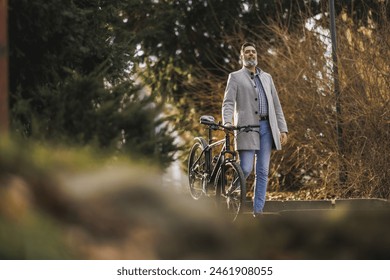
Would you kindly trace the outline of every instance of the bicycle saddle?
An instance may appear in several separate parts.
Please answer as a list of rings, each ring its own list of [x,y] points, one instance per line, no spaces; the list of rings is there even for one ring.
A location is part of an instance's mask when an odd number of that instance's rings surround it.
[[[210,125],[215,124],[215,118],[213,116],[205,115],[203,116],[201,116],[200,119],[200,123],[203,124]]]

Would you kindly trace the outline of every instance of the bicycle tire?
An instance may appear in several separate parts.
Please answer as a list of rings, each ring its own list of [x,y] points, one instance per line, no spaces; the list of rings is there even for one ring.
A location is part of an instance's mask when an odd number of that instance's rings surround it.
[[[219,168],[215,182],[217,204],[223,208],[223,210],[228,216],[229,220],[235,221],[244,208],[246,199],[246,181],[242,170],[240,166],[237,162],[227,162],[225,165],[225,186],[222,185],[222,166]]]
[[[188,168],[189,190],[191,195],[193,199],[198,200],[202,196],[203,190],[203,182],[204,176],[206,169],[206,154],[201,152],[207,147],[206,141],[202,138],[196,138],[194,143],[190,151],[188,161]],[[199,161],[197,163],[198,157]]]

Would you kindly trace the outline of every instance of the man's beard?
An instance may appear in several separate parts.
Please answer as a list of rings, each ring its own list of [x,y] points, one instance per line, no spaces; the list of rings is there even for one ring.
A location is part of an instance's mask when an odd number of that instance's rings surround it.
[[[257,64],[257,58],[252,58],[254,59],[247,59],[249,60],[243,59],[243,62],[244,66],[249,67],[255,67]]]

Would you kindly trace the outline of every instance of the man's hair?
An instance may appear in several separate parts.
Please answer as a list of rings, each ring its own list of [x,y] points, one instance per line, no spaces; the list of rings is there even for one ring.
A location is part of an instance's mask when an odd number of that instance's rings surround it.
[[[246,47],[251,46],[255,48],[256,50],[256,45],[254,43],[250,42],[246,42],[242,44],[240,52],[242,53]]]

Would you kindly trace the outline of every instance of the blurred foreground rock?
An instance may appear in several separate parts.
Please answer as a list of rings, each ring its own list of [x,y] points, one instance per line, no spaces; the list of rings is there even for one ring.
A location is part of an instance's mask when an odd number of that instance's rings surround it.
[[[389,210],[375,211],[340,211],[326,212],[318,211],[264,216],[255,220],[249,215],[242,216],[236,223],[232,224],[213,208],[212,203],[205,201],[195,201],[169,187],[162,187],[160,173],[152,167],[133,163],[97,159],[89,154],[78,151],[45,148],[33,146],[22,146],[3,141],[0,145],[0,258],[5,259],[390,259],[390,214]]]

